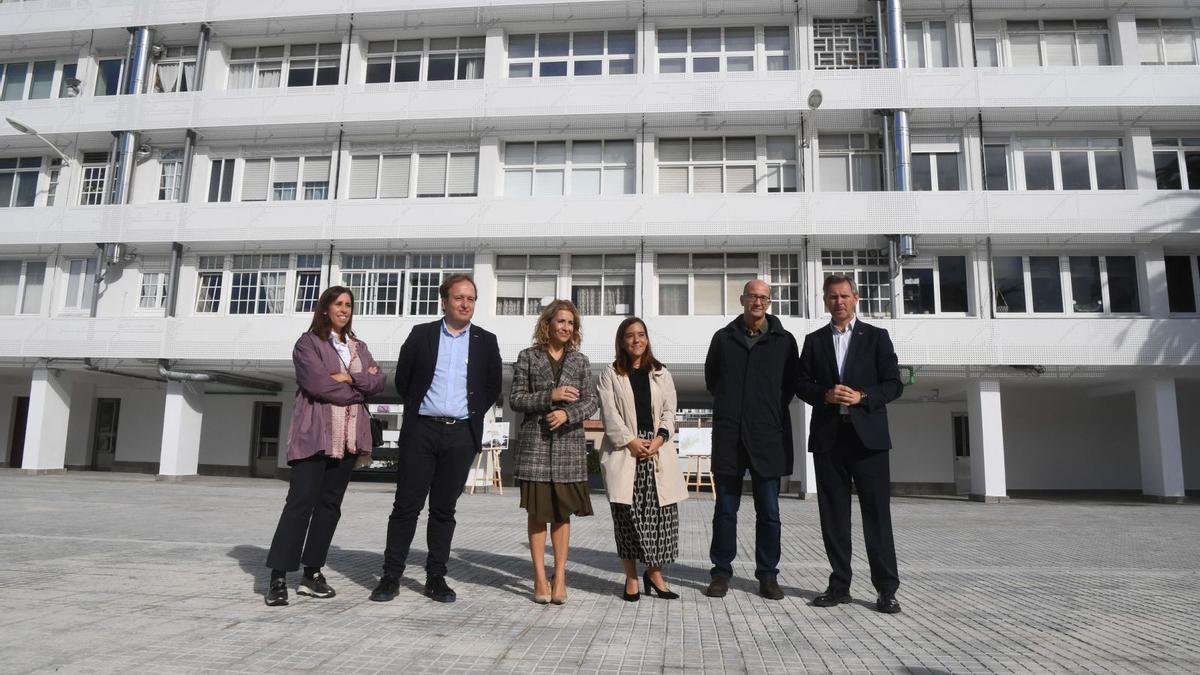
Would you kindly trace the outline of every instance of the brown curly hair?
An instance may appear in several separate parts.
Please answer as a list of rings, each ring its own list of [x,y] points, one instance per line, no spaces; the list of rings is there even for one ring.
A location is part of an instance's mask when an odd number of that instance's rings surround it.
[[[575,306],[571,301],[563,299],[556,299],[547,305],[539,317],[533,335],[532,346],[543,350],[547,349],[551,341],[551,324],[558,312],[563,310],[568,311],[572,314],[574,323],[574,332],[566,347],[566,351],[574,351],[579,349],[582,339],[580,314]]]

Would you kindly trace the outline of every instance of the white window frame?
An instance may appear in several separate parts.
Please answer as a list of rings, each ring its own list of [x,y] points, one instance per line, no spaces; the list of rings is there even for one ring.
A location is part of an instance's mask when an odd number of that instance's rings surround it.
[[[1200,163],[1200,134],[1183,134],[1179,136],[1160,136],[1156,135],[1152,137],[1152,148],[1157,175],[1157,159],[1159,155],[1174,155],[1180,178],[1180,188],[1165,188],[1156,186],[1157,190],[1200,190],[1200,184],[1192,185],[1187,170],[1187,155],[1195,155]]]
[[[943,317],[960,318],[975,315],[973,256],[969,252],[958,250],[924,252],[919,258],[904,263],[899,274],[901,289],[898,298],[901,316],[925,318]],[[966,298],[966,311],[947,311],[943,310],[942,265],[942,258],[963,258],[965,277],[963,282]],[[909,270],[930,270],[932,274],[932,288],[934,304],[934,312],[929,314],[910,312],[903,290],[906,284],[904,273]]]
[[[905,19],[904,24],[904,32],[906,55],[906,68],[930,69],[955,67],[957,60],[956,46],[952,20],[948,18],[939,18],[927,19]],[[946,64],[939,66],[932,65],[934,52],[931,37],[931,27],[935,24],[940,24],[946,30]],[[921,30],[920,51],[921,63],[913,63],[907,51],[909,31],[913,29]]]
[[[1192,294],[1193,310],[1169,310],[1169,294],[1166,300],[1170,316],[1195,317],[1200,311],[1200,251],[1166,251],[1164,257],[1175,257],[1187,259],[1189,267]],[[1167,283],[1169,293],[1169,279],[1164,275],[1164,279]]]
[[[233,157],[215,157],[211,159],[206,202],[211,203],[229,203],[239,201],[240,183],[240,173],[237,160]],[[227,198],[222,199],[226,177],[228,177],[229,191]],[[214,185],[215,181],[217,199],[213,200]]]
[[[180,152],[163,153],[160,159],[160,171],[158,195],[158,201],[179,202],[182,196],[183,180],[183,160]]]
[[[413,152],[354,152],[351,157],[350,193],[349,198],[354,200],[367,199],[409,199],[416,193],[416,172],[414,166]],[[385,187],[395,190],[402,186],[385,186],[383,180],[384,175],[383,168],[389,160],[397,164],[405,164],[407,175],[403,185],[403,194],[389,194],[384,196]],[[374,161],[373,182],[369,182],[359,174],[369,168],[365,163]],[[369,196],[359,191],[368,188],[372,189]]]
[[[93,72],[95,83],[91,91],[93,97],[101,97],[117,95],[121,95],[120,84],[124,77],[125,61],[123,57],[119,55],[114,54],[110,55],[98,55],[95,59]],[[101,82],[100,74],[102,65],[107,62],[118,62],[118,71],[116,75],[116,81],[117,89],[113,94],[101,93],[99,89]]]
[[[63,165],[63,160],[60,158],[51,158],[48,163],[47,170],[47,179],[45,203],[46,206],[52,206],[56,203],[57,193],[61,180]]]
[[[659,27],[655,33],[655,47],[656,53],[655,72],[662,75],[745,72],[756,72],[772,70],[791,70],[794,66],[795,60],[792,54],[794,44],[790,25],[740,25],[731,26]],[[716,30],[720,48],[716,50],[696,50],[694,33],[698,31],[708,33]],[[728,31],[750,31],[752,42],[747,49],[730,49]],[[787,49],[768,49],[766,32],[787,30]],[[667,51],[663,50],[663,33],[675,38],[682,32],[686,47],[684,51]],[[696,71],[696,60],[715,61],[717,68],[713,70]],[[730,69],[730,59],[737,59],[740,63],[749,60],[749,68]],[[663,68],[666,62],[682,65],[682,70]],[[781,56],[784,60],[783,68],[773,67]]]
[[[885,156],[880,135],[870,132],[864,133],[860,132],[844,133],[820,133],[817,140],[818,150],[818,165],[817,186],[819,191],[826,191],[823,187],[820,165],[820,158],[845,157],[846,179],[847,192],[872,192],[876,190],[859,190],[856,182],[855,159],[859,157],[876,157],[879,170],[879,191],[886,190],[886,172],[884,163]],[[827,141],[822,143],[822,138],[828,139],[833,136],[845,137],[847,148],[830,148]]]
[[[337,85],[341,83],[342,59],[343,45],[339,42],[315,42],[298,44],[231,47],[228,63],[226,90],[292,88],[306,88]],[[293,85],[289,83],[293,67],[299,69],[300,63],[312,61],[313,76],[311,84],[303,84]],[[280,74],[278,86],[260,85],[260,76],[264,70],[271,70],[275,68],[263,68],[277,64]],[[250,65],[250,86],[233,86],[235,68]],[[336,82],[319,84],[321,70],[330,70],[331,62],[338,78]],[[314,54],[294,55],[294,50],[307,48],[313,46]],[[243,50],[255,49],[254,57],[246,55]]]
[[[140,273],[139,292],[136,308],[139,311],[161,311],[166,305],[168,282],[168,272],[158,269],[152,270],[142,269]]]
[[[0,316],[40,315],[46,302],[47,290],[50,286],[47,279],[50,267],[45,260],[9,259],[4,259],[3,263],[16,263],[20,265],[14,299],[14,310],[12,314],[0,314]],[[30,298],[26,297],[30,287],[30,273],[29,268],[31,264],[41,267],[42,280],[37,291],[37,297],[35,301],[29,302]]]
[[[505,197],[526,197],[569,196],[574,195],[574,171],[599,171],[600,193],[580,193],[589,196],[607,196],[636,194],[637,143],[632,139],[570,139],[557,141],[509,141],[505,143],[503,168]],[[536,194],[538,173],[562,173],[562,190],[556,194]],[[575,145],[583,143],[600,143],[600,161],[595,162],[576,160]],[[548,144],[563,144],[563,162],[539,162],[539,147]],[[509,176],[524,173],[529,173],[529,194],[515,194],[509,190]],[[627,145],[633,149],[629,161],[608,161],[609,145],[617,143]],[[613,172],[620,172],[622,180],[622,191],[618,193],[606,190],[609,184],[606,180]],[[515,161],[515,146],[530,146],[530,162]]]
[[[97,260],[96,256],[69,258],[64,261],[64,284],[62,308],[64,314],[86,313],[90,312],[95,292],[95,281],[97,273]],[[75,289],[71,288],[74,283]]]
[[[154,71],[149,89],[150,93],[178,93],[195,91],[198,85],[194,80],[196,72],[197,60],[197,47],[193,45],[182,45],[184,46],[165,47],[161,55],[154,64]],[[170,87],[163,87],[162,72],[165,66],[174,66],[176,70],[176,78]]]
[[[772,291],[771,313],[781,316],[803,317],[805,313],[804,291],[805,257],[798,252],[775,253],[765,253],[766,267],[765,279],[770,283]],[[794,312],[784,303],[795,304]]]
[[[1024,312],[1014,312],[1002,309],[998,303],[997,290],[992,292],[992,308],[996,317],[1028,317],[1069,316],[1073,318],[1144,316],[1146,299],[1143,267],[1139,263],[1139,257],[1135,251],[1103,251],[1082,250],[1065,252],[998,252],[993,255],[993,259],[1003,257],[1021,257],[1026,308]],[[1072,257],[1098,257],[1102,305],[1100,311],[1076,310],[1070,263]],[[1052,258],[1056,260],[1062,307],[1062,311],[1035,311],[1030,259],[1034,257]],[[1133,258],[1138,309],[1132,312],[1116,312],[1111,309],[1112,305],[1108,272],[1108,257]]]
[[[225,290],[228,265],[225,255],[198,255],[195,266],[197,277],[195,302],[193,306],[194,313],[198,315],[221,315],[228,300],[228,295]],[[215,284],[210,282],[215,279]]]
[[[895,301],[886,252],[873,248],[845,248],[841,249],[821,249],[819,261],[821,265],[819,275],[823,284],[818,292],[823,293],[824,279],[835,274],[847,276],[854,279],[857,286],[860,298],[857,309],[857,315],[867,318],[891,318],[891,304]],[[829,316],[823,300],[819,294],[818,299],[822,318],[826,320]]]
[[[458,81],[482,79],[485,61],[484,36],[458,36],[454,37],[374,40],[365,43],[363,80],[367,85],[435,81]],[[454,77],[447,80],[429,80],[429,65],[432,57],[440,57],[454,55]],[[409,61],[415,57],[418,70],[416,80],[395,80],[397,62]],[[386,58],[389,68],[387,81],[369,82],[368,75],[370,66],[381,64]],[[465,61],[479,59],[478,77],[459,77],[461,68]],[[450,48],[441,43],[447,40],[455,40],[455,47]]]
[[[44,100],[54,98],[59,80],[59,60],[52,58],[34,58],[27,60],[5,61],[0,62],[0,102],[31,100]],[[35,71],[39,65],[43,66],[50,63],[51,71],[51,78],[47,95],[36,98],[31,98],[34,82]],[[9,67],[18,64],[25,66],[20,93],[15,97],[3,98],[4,92],[8,89],[10,74]]]
[[[322,154],[262,157],[244,157],[241,175],[239,197],[236,201],[249,202],[264,202],[323,201],[329,199],[333,160],[329,155]],[[268,168],[264,199],[248,199],[246,188],[247,173],[245,163],[267,162]],[[280,162],[296,161],[296,181],[277,181]],[[315,164],[319,166],[322,161],[326,164],[324,181],[308,181],[309,164]],[[292,183],[291,198],[280,197],[281,190],[289,190],[282,185]],[[312,197],[313,191],[318,189],[323,190],[322,196]]]
[[[572,254],[570,258],[570,296],[583,316],[633,316],[636,298],[637,284],[636,272],[637,268],[636,253],[608,253],[602,254],[580,253]],[[600,312],[589,312],[584,310],[585,304],[578,301],[576,288],[600,288]],[[614,288],[628,288],[628,303],[615,303],[609,308],[608,291]],[[600,268],[578,268],[579,257],[600,257]],[[585,280],[594,280],[599,283],[581,283]],[[628,258],[628,266],[622,265]],[[620,311],[623,304],[626,311]]]
[[[413,153],[416,157],[416,163],[413,172],[415,174],[414,191],[410,193],[420,198],[478,197],[479,180],[479,154],[477,150],[467,151],[451,150],[447,151],[433,150],[419,150]],[[474,163],[474,179],[473,192],[450,193],[451,165],[456,158],[464,158],[472,156]],[[442,178],[442,190],[440,194],[424,194],[420,192],[422,185],[422,171],[428,170],[421,167],[422,159],[440,156],[446,157],[445,166]]]
[[[637,74],[637,33],[634,28],[591,31],[544,31],[536,33],[526,33],[512,34],[507,37],[507,65],[504,76],[510,79],[573,78],[577,77],[584,78],[604,77]],[[559,35],[567,33],[568,50],[566,55],[545,55],[541,54],[543,35]],[[576,54],[576,34],[595,34],[602,34],[602,48],[600,54]],[[512,40],[533,37],[533,56],[513,56]],[[628,53],[611,52],[610,36],[614,34],[629,35],[632,51]],[[602,72],[590,74],[576,74],[577,64],[599,62]],[[543,65],[563,63],[567,71],[562,75],[542,74]],[[628,72],[613,72],[613,64],[628,64]],[[528,66],[528,74],[522,74]]]
[[[302,315],[312,313],[316,308],[321,293],[324,287],[324,254],[296,254],[295,265],[295,277],[293,285],[294,313]]]
[[[1139,63],[1144,66],[1161,66],[1196,65],[1200,60],[1200,32],[1195,19],[1144,19],[1138,18],[1136,22],[1139,50]],[[1168,35],[1180,37],[1186,36],[1190,41],[1191,56],[1189,61],[1167,62],[1166,57],[1167,49],[1166,40]],[[1145,60],[1142,50],[1151,39],[1156,42],[1156,58],[1152,61]]]
[[[561,267],[561,257],[556,254],[516,254],[496,253],[495,273],[497,279],[496,316],[538,316],[544,306],[548,296],[540,295],[536,297],[530,295],[532,282],[544,283],[551,281],[555,290],[549,295],[550,300],[557,297]],[[514,283],[517,279],[521,279],[522,293],[520,298],[521,312],[514,312],[501,306],[501,302],[514,300],[516,296],[502,295],[502,287]],[[530,265],[532,258],[543,264],[535,268]],[[523,259],[523,263],[519,263],[519,259]]]
[[[107,152],[90,152],[84,153],[80,168],[80,190],[79,204],[85,206],[102,205],[110,203],[110,183],[108,175],[109,165],[109,157]]]
[[[924,162],[929,169],[930,181],[930,190],[920,190],[916,185],[915,176],[912,185],[912,191],[965,191],[967,187],[964,182],[963,160],[960,145],[956,143],[923,143],[919,141],[913,141],[910,155],[911,166],[915,168],[919,162]],[[958,186],[954,189],[942,188],[939,178],[938,163],[940,157],[953,157]]]
[[[288,309],[289,272],[292,268],[290,254],[235,254],[230,257],[227,311],[230,316],[263,315],[278,315],[286,313]],[[240,289],[243,294],[249,293],[250,297],[236,297]],[[277,291],[278,297],[270,298],[271,291]]]
[[[656,147],[656,156],[658,176],[658,194],[746,194],[766,191],[765,169],[767,165],[764,143],[761,136],[743,136],[731,135],[714,137],[687,137],[659,138]],[[697,192],[697,170],[719,168],[721,172],[721,190]],[[751,184],[752,189],[747,192],[730,192],[730,170],[750,168],[755,174]],[[664,192],[664,170],[677,170],[687,169],[687,192]],[[718,140],[721,144],[721,159],[696,159],[697,142],[709,143]],[[663,160],[664,144],[687,142],[688,152],[688,160]],[[749,140],[754,148],[754,157],[743,159],[730,159],[730,141],[745,141]],[[772,164],[788,163],[781,160],[772,160]],[[800,177],[797,170],[797,184]]]
[[[37,206],[38,198],[38,192],[37,188],[39,183],[43,165],[43,158],[39,156],[25,156],[21,157],[5,157],[4,160],[11,160],[15,165],[10,168],[0,168],[0,175],[12,177],[9,186],[9,194],[6,202],[0,202],[0,209],[15,208],[28,208]],[[18,186],[29,180],[33,181],[33,192],[31,204],[21,205],[15,203],[19,194]],[[37,166],[27,166],[36,161]]]
[[[1128,189],[1128,178],[1124,164],[1124,141],[1118,136],[1095,136],[1030,137],[1017,136],[1011,146],[1013,150],[1017,189],[1024,191],[1037,192],[1064,191],[1063,182],[1062,157],[1063,153],[1085,153],[1087,157],[1089,188],[1073,188],[1066,191],[1112,191]],[[1026,177],[1026,154],[1049,154],[1051,162],[1053,186],[1050,190],[1030,189]],[[1096,153],[1110,153],[1117,152],[1122,175],[1121,187],[1103,188],[1099,187],[1096,165]]]
[[[750,280],[764,278],[764,254],[747,251],[737,251],[726,253],[671,251],[662,251],[655,254],[654,262],[656,285],[654,296],[656,313],[662,316],[732,316],[742,313],[740,299],[742,287]],[[697,277],[713,277],[720,276],[721,300],[721,311],[717,313],[697,313],[696,303]],[[687,311],[683,314],[663,314],[662,287],[666,285],[682,285],[677,282],[686,277],[687,290]],[[664,256],[684,255],[688,257],[687,267],[677,266],[662,268],[662,258]],[[711,256],[723,256],[721,268],[697,265],[697,255],[709,260]],[[730,267],[730,256],[736,256],[739,262],[753,255],[755,263]],[[663,284],[663,278],[671,278],[672,284]]]
[[[404,316],[438,316],[441,312],[439,285],[447,278],[455,274],[472,274],[474,266],[474,253],[412,253],[408,254],[406,278],[404,284]]]
[[[1055,20],[1051,19],[1022,20],[1016,19],[1009,19],[1004,22],[1003,32],[1006,62],[1011,65],[1015,65],[1012,53],[1012,40],[1014,35],[1038,35],[1039,67],[1080,67],[1080,37],[1086,35],[1103,35],[1107,63],[1097,64],[1101,66],[1113,65],[1113,43],[1111,31],[1106,21],[1082,19],[1078,20],[1070,19]],[[1071,35],[1073,64],[1048,64],[1047,35]],[[1038,23],[1038,30],[1011,30],[1010,23],[1022,24],[1036,22]],[[1056,24],[1070,22],[1074,27],[1069,30]],[[1055,24],[1054,28],[1046,28],[1046,23]],[[1103,27],[1098,26],[1102,21]]]

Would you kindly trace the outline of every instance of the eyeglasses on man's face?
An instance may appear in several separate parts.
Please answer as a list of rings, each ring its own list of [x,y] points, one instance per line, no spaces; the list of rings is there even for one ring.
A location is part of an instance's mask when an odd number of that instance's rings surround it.
[[[752,304],[759,303],[764,304],[771,304],[771,297],[767,295],[753,294],[743,294],[742,298]]]

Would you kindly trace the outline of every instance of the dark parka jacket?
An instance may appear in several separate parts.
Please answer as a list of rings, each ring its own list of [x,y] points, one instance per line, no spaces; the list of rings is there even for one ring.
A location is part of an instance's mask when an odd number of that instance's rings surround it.
[[[774,315],[767,315],[765,333],[750,349],[745,342],[743,317],[739,316],[714,334],[705,362],[705,384],[713,398],[712,471],[718,475],[738,474],[738,442],[742,442],[747,450],[752,470],[762,476],[775,478],[793,473],[794,452],[788,406],[795,392],[799,358],[796,339]]]

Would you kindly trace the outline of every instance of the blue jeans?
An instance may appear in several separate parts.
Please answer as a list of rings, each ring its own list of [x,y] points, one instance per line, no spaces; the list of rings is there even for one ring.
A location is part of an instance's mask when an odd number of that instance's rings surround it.
[[[750,469],[756,516],[755,551],[756,570],[755,575],[759,580],[778,576],[778,564],[781,553],[781,527],[778,501],[781,481],[779,477],[767,478],[758,475]],[[737,514],[740,506],[742,489],[742,475],[715,475],[714,479],[715,505],[713,521],[713,536],[710,548],[710,559],[713,564],[711,576],[729,578],[733,576],[732,563],[736,555],[737,543]]]

